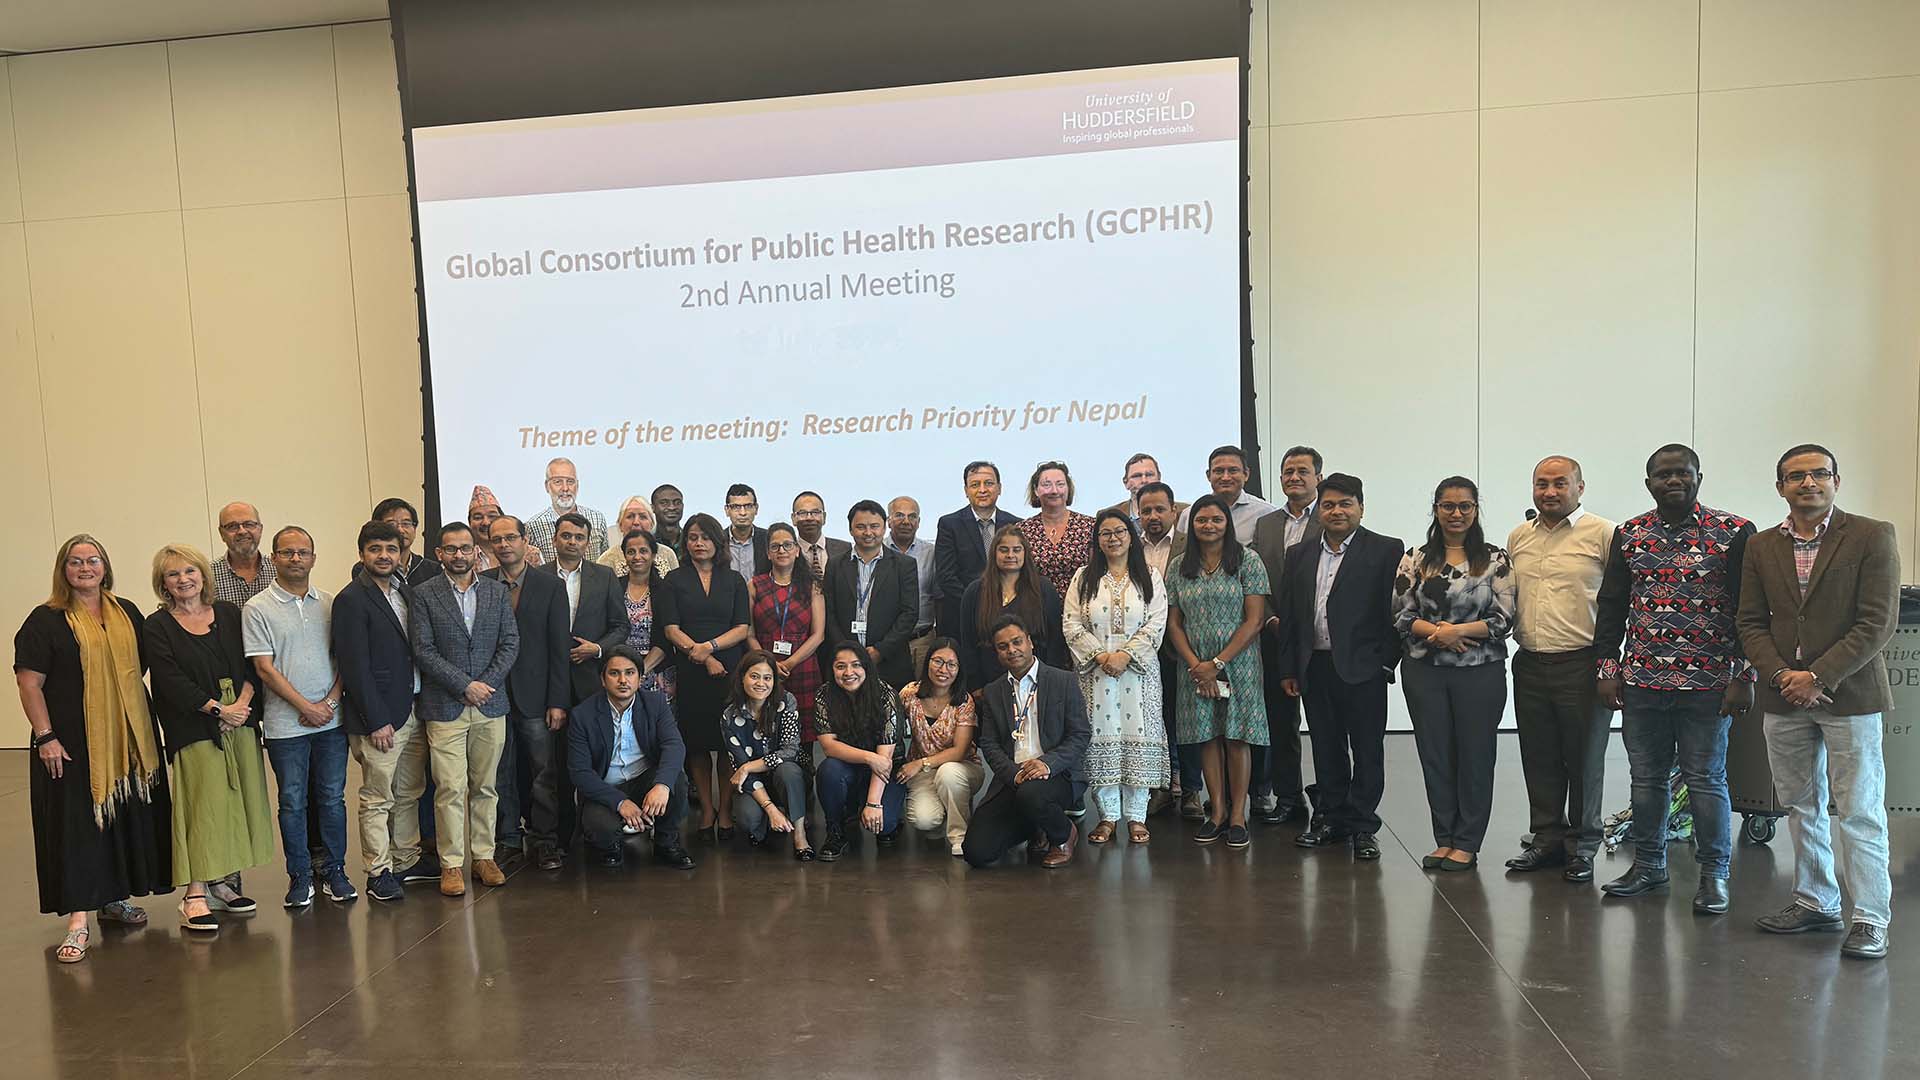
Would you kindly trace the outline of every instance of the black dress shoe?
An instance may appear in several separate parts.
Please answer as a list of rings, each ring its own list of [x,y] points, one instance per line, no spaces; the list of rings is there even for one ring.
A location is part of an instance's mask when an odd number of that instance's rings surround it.
[[[690,854],[681,846],[665,847],[656,846],[652,853],[652,861],[674,869],[690,870],[696,865]]]
[[[1592,881],[1594,877],[1594,871],[1591,856],[1578,855],[1567,858],[1562,877],[1568,882],[1583,883]]]
[[[546,849],[539,854],[537,867],[543,871],[561,870],[564,864],[564,856],[560,851],[553,849]]]
[[[624,865],[624,853],[618,848],[610,850],[593,852],[593,860],[596,866],[609,868],[617,868]]]
[[[1506,861],[1506,869],[1516,872],[1531,872],[1564,865],[1566,861],[1564,851],[1529,847],[1519,855]]]
[[[1886,956],[1888,949],[1888,929],[1863,922],[1854,922],[1843,944],[1841,951],[1844,956],[1859,959],[1880,959]]]
[[[1302,848],[1320,848],[1343,842],[1348,839],[1350,834],[1334,828],[1323,821],[1311,826],[1296,836],[1294,843]]]
[[[1353,855],[1356,860],[1372,861],[1380,859],[1380,851],[1375,834],[1371,833],[1359,833],[1352,836]]]
[[[818,861],[831,862],[838,860],[844,852],[847,846],[847,839],[843,830],[829,829],[825,839],[817,854]]]
[[[883,833],[876,835],[876,844],[880,846],[891,846],[896,843],[898,836],[898,829],[892,832]]]
[[[1789,905],[1781,911],[1756,918],[1755,925],[1762,931],[1779,934],[1795,934],[1812,931],[1817,932],[1839,932],[1844,925],[1840,915],[1814,911],[1796,903]]]
[[[1601,886],[1602,892],[1613,897],[1633,897],[1653,892],[1666,890],[1669,884],[1669,874],[1665,868],[1649,868],[1636,863],[1625,873],[1616,879]],[[1568,869],[1570,874],[1573,868],[1571,862]]]
[[[1728,911],[1730,903],[1729,884],[1726,879],[1702,877],[1692,902],[1693,910],[1699,914],[1723,914]]]

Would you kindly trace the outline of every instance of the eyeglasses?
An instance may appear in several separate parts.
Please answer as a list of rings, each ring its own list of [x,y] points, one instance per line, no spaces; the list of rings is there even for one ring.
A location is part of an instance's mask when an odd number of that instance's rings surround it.
[[[1464,515],[1477,509],[1477,503],[1462,503],[1444,502],[1435,504],[1434,508],[1437,512],[1445,514],[1459,514]]]
[[[226,523],[219,526],[219,531],[226,533],[231,533],[245,531],[256,531],[262,529],[262,522],[251,520],[246,520]]]
[[[797,520],[803,519],[824,518],[825,514],[824,510],[797,510],[793,512],[793,517]],[[748,508],[752,508],[752,503],[745,506],[731,506],[727,509]]]
[[[1099,539],[1103,541],[1111,540],[1126,539],[1129,535],[1128,531],[1121,529],[1103,529],[1098,534]]]
[[[928,667],[931,669],[935,668],[943,670],[956,670],[958,666],[957,660],[947,658],[935,657],[928,660]]]
[[[88,557],[69,557],[64,564],[70,569],[78,569],[87,567],[98,568],[104,566],[104,560],[99,556],[92,556]]]
[[[446,553],[454,555],[471,555],[476,553],[478,549],[476,545],[470,543],[461,545],[443,545],[440,550]]]
[[[1825,482],[1832,479],[1837,475],[1834,471],[1824,468],[1810,470],[1799,470],[1787,472],[1785,476],[1786,483],[1798,484],[1810,478],[1818,482]]]
[[[519,541],[522,537],[522,534],[518,532],[510,532],[503,534],[496,534],[491,537],[491,541],[495,543]]]
[[[799,546],[796,542],[791,541],[771,542],[768,547],[769,552],[783,552],[797,550]]]
[[[276,549],[274,553],[275,557],[285,558],[293,560],[312,560],[316,554],[310,549]]]
[[[757,502],[734,503],[730,502],[725,504],[726,511],[757,509]]]

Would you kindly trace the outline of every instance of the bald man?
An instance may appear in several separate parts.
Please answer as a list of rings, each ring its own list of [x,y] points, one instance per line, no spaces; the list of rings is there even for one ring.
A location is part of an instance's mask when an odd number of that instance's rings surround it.
[[[927,652],[935,635],[934,625],[940,594],[936,581],[933,544],[917,537],[917,529],[921,519],[921,511],[917,501],[907,496],[899,496],[888,504],[888,532],[883,545],[914,560],[918,569],[919,623],[914,629],[908,643],[914,672],[920,672]]]
[[[215,599],[241,606],[254,596],[266,590],[275,580],[275,565],[259,551],[264,529],[257,508],[249,502],[235,501],[223,506],[218,517],[218,531],[227,551],[211,563]]]
[[[586,559],[597,560],[611,546],[617,546],[617,539],[610,542],[607,518],[598,511],[577,503],[579,483],[576,465],[569,458],[557,457],[547,464],[544,484],[551,505],[526,521],[526,537],[540,553],[539,563],[551,563],[556,557],[554,537],[558,519],[567,513],[578,513],[589,521],[589,533]]]

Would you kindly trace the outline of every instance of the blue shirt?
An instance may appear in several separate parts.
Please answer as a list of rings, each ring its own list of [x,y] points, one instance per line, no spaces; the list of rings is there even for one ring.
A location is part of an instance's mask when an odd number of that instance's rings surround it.
[[[1314,648],[1318,651],[1330,650],[1332,646],[1327,615],[1328,598],[1351,540],[1350,534],[1337,552],[1332,548],[1323,533],[1322,540],[1322,551],[1317,570],[1314,609]]]
[[[851,555],[858,571],[855,619],[864,625],[867,620],[867,614],[870,603],[874,572],[883,553],[884,549],[868,560],[862,560],[856,552]],[[861,645],[867,644],[867,635],[864,629],[856,635]]]
[[[616,786],[622,785],[646,771],[649,763],[639,744],[632,720],[634,703],[630,702],[624,710],[614,707],[609,699],[610,708],[614,711],[615,742],[608,769],[604,777],[607,782]]]
[[[470,634],[474,627],[477,610],[477,574],[466,589],[461,589],[449,576],[449,582],[467,629]]]

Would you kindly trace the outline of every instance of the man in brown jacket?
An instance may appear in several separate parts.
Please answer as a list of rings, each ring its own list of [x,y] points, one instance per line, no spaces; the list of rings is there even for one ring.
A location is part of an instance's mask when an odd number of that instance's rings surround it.
[[[1882,652],[1897,626],[1899,557],[1892,524],[1845,513],[1834,505],[1841,477],[1832,452],[1810,443],[1791,448],[1777,461],[1777,488],[1790,510],[1781,526],[1756,533],[1747,549],[1737,623],[1742,645],[1761,682],[1759,697],[1776,791],[1787,808],[1796,855],[1793,903],[1756,921],[1760,929],[1773,933],[1836,932],[1844,926],[1828,816],[1829,780],[1854,914],[1842,954],[1867,960],[1886,956],[1891,895],[1882,749],[1883,713],[1893,705]]]

